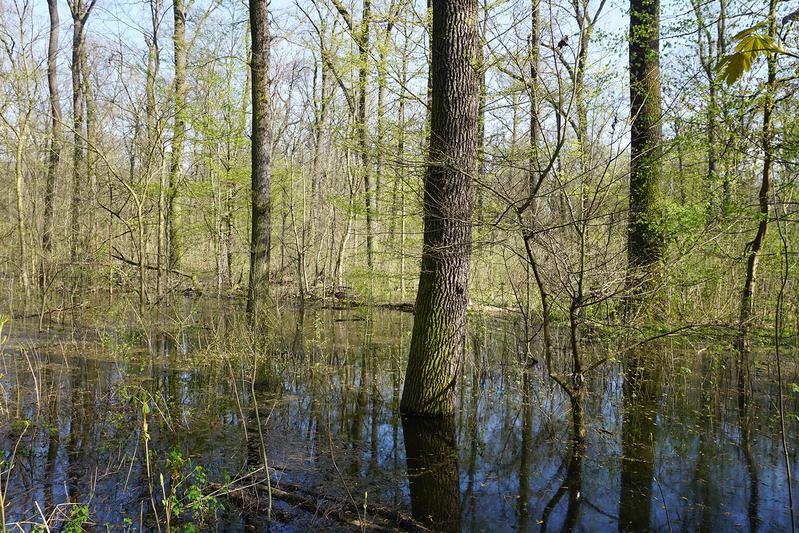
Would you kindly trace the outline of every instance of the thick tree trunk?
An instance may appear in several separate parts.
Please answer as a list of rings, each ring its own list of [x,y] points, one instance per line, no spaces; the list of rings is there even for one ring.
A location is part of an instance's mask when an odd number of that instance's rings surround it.
[[[169,238],[169,270],[178,269],[183,254],[180,221],[181,217],[178,194],[181,183],[182,162],[186,128],[185,117],[187,49],[185,34],[185,24],[186,12],[184,0],[173,0],[174,31],[173,35],[174,55],[174,79],[173,83],[174,101],[174,121],[168,191],[168,218],[167,222]]]
[[[461,514],[458,457],[456,449],[455,422],[454,417],[447,417],[440,421],[404,417],[402,421],[403,436],[405,441],[407,468],[412,511],[414,519],[428,526],[431,530],[444,533],[461,531]]]
[[[441,416],[454,410],[454,387],[464,348],[471,244],[472,177],[476,170],[476,161],[479,79],[474,65],[477,58],[477,0],[433,0],[431,132],[429,142],[429,158],[424,187],[424,235],[421,270],[416,302],[416,311],[401,407],[404,414]]]
[[[628,289],[634,294],[640,294],[656,286],[659,266],[664,254],[664,243],[659,220],[659,191],[661,176],[661,100],[659,51],[660,0],[631,0],[629,50],[631,115],[632,119],[628,235]]]
[[[252,82],[252,180],[251,185],[252,205],[249,286],[247,304],[248,314],[254,315],[259,298],[268,291],[271,236],[270,158],[271,137],[270,132],[269,74],[270,42],[268,11],[268,0],[250,0],[250,25],[252,40],[251,76]]]
[[[57,0],[48,0],[50,23],[47,64],[51,127],[51,132],[47,176],[45,185],[44,204],[44,224],[42,238],[42,244],[45,254],[49,256],[52,251],[52,240],[54,213],[54,193],[61,153],[60,128],[62,119],[57,74],[57,58],[59,35],[59,20]],[[41,273],[42,286],[46,285],[46,268],[42,264]]]
[[[633,353],[628,355],[626,360],[623,390],[623,422],[621,442],[622,449],[619,524],[619,531],[641,532],[649,530],[651,522],[652,490],[654,475],[654,454],[656,449],[658,400],[660,395],[659,375],[656,364],[651,361],[646,361],[640,353]]]

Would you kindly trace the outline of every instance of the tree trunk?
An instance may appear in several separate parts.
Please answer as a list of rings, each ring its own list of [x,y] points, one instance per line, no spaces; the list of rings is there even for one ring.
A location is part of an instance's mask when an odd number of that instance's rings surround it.
[[[180,208],[178,200],[178,193],[181,183],[182,158],[186,127],[185,122],[185,112],[187,49],[185,35],[185,22],[186,12],[184,0],[173,0],[174,31],[173,35],[174,55],[174,79],[173,83],[174,99],[174,121],[168,190],[168,217],[167,222],[169,238],[169,270],[179,269],[183,253],[180,231]]]
[[[29,107],[20,116],[17,128],[17,139],[14,162],[16,202],[17,214],[18,258],[25,296],[23,304],[23,314],[26,313],[28,301],[30,297],[30,281],[28,259],[27,240],[26,213],[24,197],[25,191],[23,176],[23,156],[26,150],[26,138],[28,134],[28,125],[33,108]]]
[[[252,205],[249,286],[247,304],[247,310],[253,317],[260,296],[268,291],[271,236],[270,160],[270,147],[271,143],[270,124],[269,80],[270,38],[268,14],[268,0],[250,0],[250,26],[252,39],[251,62],[252,96],[252,166],[251,197]]]
[[[160,132],[156,125],[156,82],[160,66],[160,50],[158,42],[158,34],[159,18],[161,14],[161,0],[150,0],[152,35],[145,37],[148,50],[145,92],[145,109],[146,141],[144,163],[147,182],[151,179],[156,152],[161,153],[160,138]],[[167,241],[166,237],[167,177],[162,165],[158,165],[158,215],[156,243],[156,265],[157,269],[156,292],[158,300],[164,295],[167,273]]]
[[[429,141],[429,157],[424,186],[424,234],[421,270],[416,302],[416,311],[401,408],[404,414],[442,416],[454,410],[454,386],[464,348],[471,244],[472,178],[476,170],[479,79],[474,66],[477,56],[477,0],[433,0],[431,131]]]
[[[42,238],[42,245],[47,261],[52,251],[52,240],[54,213],[54,193],[61,153],[60,133],[61,119],[61,112],[57,73],[57,58],[59,35],[59,20],[57,0],[48,0],[50,23],[47,64],[51,127],[51,133],[47,175],[45,187],[44,204],[44,224]],[[45,287],[47,282],[45,264],[41,268],[41,285]]]
[[[81,76],[85,112],[86,174],[86,179],[88,187],[89,203],[92,207],[87,212],[86,233],[83,246],[86,254],[92,252],[94,247],[94,238],[96,231],[96,220],[94,207],[97,203],[97,196],[96,151],[94,134],[96,123],[96,110],[94,98],[94,93],[90,78],[89,65],[85,43],[80,52]]]
[[[766,235],[768,227],[770,185],[774,154],[772,115],[774,109],[777,80],[776,76],[777,58],[774,53],[769,53],[767,59],[768,74],[763,109],[762,131],[763,161],[760,188],[758,194],[758,226],[754,239],[748,243],[746,254],[747,259],[745,280],[740,301],[738,345],[740,359],[738,365],[738,379],[739,395],[744,396],[751,349],[750,342],[750,333],[754,316],[754,295],[759,257]],[[768,33],[773,39],[776,35],[776,0],[770,0]]]
[[[359,97],[358,106],[358,131],[361,162],[361,171],[363,175],[366,218],[367,263],[370,270],[373,266],[373,206],[374,202],[369,165],[369,155],[367,117],[367,94],[369,70],[369,27],[371,20],[371,0],[364,0],[362,14],[360,35],[358,40],[359,56],[358,93]]]
[[[84,109],[83,100],[83,88],[81,82],[80,56],[83,43],[83,36],[84,20],[82,16],[82,0],[76,0],[70,5],[73,21],[73,33],[71,57],[72,106],[73,114],[73,157],[72,190],[70,212],[70,258],[73,262],[77,261],[79,248],[80,230],[80,210],[82,179],[85,174],[84,167],[83,118]]]
[[[661,176],[661,101],[659,51],[660,0],[631,0],[629,50],[631,115],[632,119],[628,235],[628,289],[636,296],[655,287],[658,276],[658,268],[664,254],[664,243],[659,221],[659,191]]]

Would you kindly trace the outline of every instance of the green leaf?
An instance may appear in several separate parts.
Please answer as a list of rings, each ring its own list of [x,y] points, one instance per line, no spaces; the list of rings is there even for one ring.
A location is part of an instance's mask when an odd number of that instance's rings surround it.
[[[736,34],[733,38],[733,42],[734,41],[740,40],[761,29],[767,28],[767,21],[761,21],[753,26],[745,29]]]
[[[744,73],[750,71],[755,60],[762,54],[769,54],[786,53],[785,49],[770,36],[756,31],[762,29],[768,24],[762,22],[739,33],[733,39],[738,41],[733,53],[723,56],[719,61],[716,68],[722,79],[727,85],[731,85],[740,80]]]

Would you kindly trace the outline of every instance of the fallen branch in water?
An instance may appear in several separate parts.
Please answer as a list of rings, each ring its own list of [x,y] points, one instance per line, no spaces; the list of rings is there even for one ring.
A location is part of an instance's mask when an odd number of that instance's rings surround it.
[[[358,504],[342,498],[317,493],[303,486],[283,481],[272,484],[271,491],[272,498],[282,501],[300,510],[360,529],[380,532],[386,531],[428,532],[427,528],[405,513],[389,508],[367,504],[365,511],[362,503]],[[252,510],[259,513],[264,511],[265,500],[257,495],[267,488],[260,481],[241,485],[234,483],[226,485],[210,483],[211,488],[246,510]],[[283,523],[295,518],[284,511],[274,517]],[[370,518],[361,518],[361,514]]]

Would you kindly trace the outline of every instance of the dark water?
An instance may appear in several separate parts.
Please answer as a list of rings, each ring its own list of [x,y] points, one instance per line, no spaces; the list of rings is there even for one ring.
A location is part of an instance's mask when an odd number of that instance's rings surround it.
[[[184,509],[172,512],[172,528],[194,522],[200,530],[266,530],[265,512],[242,511],[242,502],[221,498],[192,510],[191,484],[210,495],[218,483],[241,478],[263,462],[259,441],[262,437],[274,485],[303,488],[305,494],[359,502],[395,509],[445,531],[613,531],[790,531],[788,495],[777,416],[775,369],[769,353],[760,354],[751,378],[752,395],[740,406],[734,371],[734,353],[714,338],[673,339],[647,348],[651,371],[624,384],[622,365],[612,357],[590,375],[586,403],[586,435],[583,453],[574,453],[569,400],[544,374],[543,365],[525,366],[521,331],[508,320],[475,318],[470,321],[469,348],[457,387],[458,407],[453,423],[404,421],[398,408],[412,316],[385,310],[283,310],[257,338],[236,325],[235,313],[176,314],[169,335],[106,329],[52,330],[43,336],[23,321],[9,324],[0,370],[0,428],[6,520],[27,531],[47,518],[54,529],[80,504],[88,504],[87,530],[165,530],[164,494],[174,493]],[[354,526],[275,498],[274,531],[358,530]],[[797,422],[792,418],[787,425],[790,460],[796,472]],[[597,342],[584,346],[591,361],[607,356],[609,347]],[[787,382],[797,382],[793,351],[787,352]],[[797,394],[786,389],[786,411],[798,413]]]

